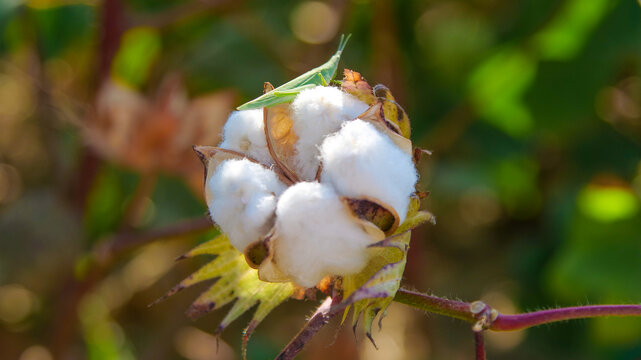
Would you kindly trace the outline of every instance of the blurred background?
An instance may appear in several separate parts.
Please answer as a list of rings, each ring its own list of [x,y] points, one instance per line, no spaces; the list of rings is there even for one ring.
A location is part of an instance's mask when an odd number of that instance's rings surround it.
[[[202,192],[202,167],[191,150],[191,144],[216,145],[223,122],[234,107],[260,94],[264,80],[278,85],[325,61],[335,50],[340,33],[353,34],[340,66],[360,71],[372,84],[385,83],[411,115],[414,143],[435,153],[420,163],[420,189],[432,192],[423,205],[437,216],[437,226],[424,226],[414,233],[404,282],[410,288],[469,301],[481,299],[505,313],[581,304],[641,303],[641,10],[634,0],[416,0],[254,1],[232,0],[1,0],[0,5],[0,358],[26,360],[77,359],[240,359],[241,332],[249,319],[248,314],[228,328],[217,342],[213,334],[225,311],[192,322],[182,313],[205,287],[195,287],[148,309],[149,304],[206,261],[198,259],[173,262],[181,253],[214,235],[207,221]],[[393,304],[380,332],[374,331],[378,352],[360,333],[332,322],[305,349],[299,359],[472,359],[473,337],[468,324]],[[580,320],[512,333],[487,334],[490,359],[641,359],[641,319]],[[298,330],[318,303],[291,300],[277,308],[260,326],[249,343],[249,359],[272,359]]]

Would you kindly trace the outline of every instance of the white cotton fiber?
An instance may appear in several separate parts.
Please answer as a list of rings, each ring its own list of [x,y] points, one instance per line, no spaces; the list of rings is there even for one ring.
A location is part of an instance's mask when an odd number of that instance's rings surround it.
[[[414,191],[418,176],[410,155],[401,150],[385,135],[376,130],[374,126],[358,119],[344,124],[340,131],[326,138],[322,144],[320,149],[323,168],[321,179],[323,183],[331,184],[339,194],[350,197],[371,197],[379,200],[395,209],[400,218],[400,223],[404,221],[409,203],[409,197]]]
[[[297,153],[294,160],[296,169],[302,179],[313,180],[319,165],[318,154],[318,147],[322,142],[323,138],[332,133],[339,130],[342,123],[355,118],[367,110],[369,106],[355,97],[335,87],[328,87],[318,86],[301,92],[291,104],[290,113],[293,124],[293,128],[298,137],[296,145]]]
[[[282,184],[275,173],[261,165],[245,159],[239,160],[224,160],[216,169],[206,185],[211,193],[212,200],[208,205],[213,220],[229,238],[232,245],[242,252],[251,243],[264,237],[271,228],[278,195],[284,191],[286,186]]]
[[[274,241],[274,261],[280,270],[288,276],[297,284],[304,287],[313,287],[324,277],[330,275],[345,275],[357,273],[366,265],[368,258],[368,245],[375,241],[354,219],[331,186],[314,182],[301,182],[287,189],[280,197],[276,211],[276,223]]]
[[[270,155],[267,147],[264,129],[263,112],[263,108],[250,110],[236,111],[231,113],[223,128],[223,141],[219,146],[225,149],[237,151],[249,156],[268,166],[274,163]]]

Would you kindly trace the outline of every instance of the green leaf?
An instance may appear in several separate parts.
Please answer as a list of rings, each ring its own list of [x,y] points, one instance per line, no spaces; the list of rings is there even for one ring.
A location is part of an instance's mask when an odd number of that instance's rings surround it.
[[[130,85],[139,86],[145,83],[151,71],[151,67],[156,58],[160,54],[161,46],[161,40],[159,32],[153,28],[143,27],[138,27],[127,31],[123,36],[120,48],[115,56],[113,64],[112,72],[115,77]]]
[[[562,8],[547,26],[535,36],[534,43],[538,49],[543,59],[552,60],[568,60],[574,58],[587,41],[591,33],[612,6],[612,2],[608,0],[593,0],[589,1],[577,0],[569,0],[564,3]]]

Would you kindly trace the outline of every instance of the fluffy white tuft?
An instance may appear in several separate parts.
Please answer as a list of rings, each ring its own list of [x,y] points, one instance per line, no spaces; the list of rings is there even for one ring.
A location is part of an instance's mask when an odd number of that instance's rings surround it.
[[[274,260],[281,271],[287,275],[297,284],[304,287],[313,287],[326,275],[345,275],[357,273],[366,265],[368,258],[367,246],[374,241],[354,219],[331,186],[315,182],[302,182],[289,187],[279,199],[276,211],[276,221],[274,249]]]
[[[400,223],[404,221],[409,203],[409,197],[414,191],[418,176],[411,157],[396,146],[390,138],[376,130],[374,126],[358,119],[344,124],[340,131],[326,138],[320,149],[323,166],[321,181],[332,185],[338,193],[350,197],[371,197],[379,200],[395,209],[400,218]]]
[[[231,113],[226,122],[223,129],[223,141],[219,146],[225,149],[237,151],[247,155],[255,159],[264,164],[269,165],[274,164],[267,147],[264,129],[263,112],[263,108],[250,110],[236,111]]]
[[[296,148],[295,166],[302,179],[311,180],[315,177],[319,164],[318,155],[318,148],[324,137],[338,130],[343,122],[354,119],[367,110],[369,106],[355,97],[335,87],[328,87],[318,86],[311,89],[302,91],[291,104],[290,112],[294,130],[298,137]]]
[[[228,237],[233,246],[242,252],[251,243],[262,238],[270,230],[278,196],[285,190],[286,186],[282,184],[274,172],[246,159],[238,160],[224,160],[216,169],[206,185],[211,190],[212,200],[209,205],[210,213],[214,221]]]

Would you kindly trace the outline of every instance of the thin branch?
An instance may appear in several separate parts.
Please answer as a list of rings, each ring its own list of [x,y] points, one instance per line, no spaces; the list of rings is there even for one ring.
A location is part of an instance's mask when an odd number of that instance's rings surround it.
[[[342,297],[339,296],[327,297],[299,332],[279,354],[274,360],[290,360],[294,358],[319,330],[331,320],[335,316],[342,312],[346,307],[346,302],[341,302]]]
[[[497,319],[492,323],[491,330],[498,331],[512,331],[524,329],[535,326],[548,323],[575,319],[599,317],[614,316],[620,317],[635,316],[641,316],[641,305],[592,305],[588,306],[582,306],[552,309],[514,315],[499,315]]]
[[[615,316],[619,317],[630,316],[641,316],[641,305],[596,305],[561,308],[537,311],[528,313],[509,315],[500,314],[488,306],[479,302],[469,303],[441,298],[436,296],[427,295],[403,289],[399,289],[394,299],[396,301],[426,311],[460,319],[478,325],[483,329],[498,331],[514,331],[554,322],[577,319],[597,317]],[[482,306],[475,311],[474,306]]]
[[[465,302],[447,299],[435,296],[426,295],[400,288],[394,298],[395,301],[426,311],[463,320],[472,323],[477,321],[470,310],[470,304]]]
[[[478,360],[485,360],[486,358],[485,346],[484,344],[483,331],[476,331],[474,332],[475,342],[475,352],[476,356],[475,359]]]
[[[103,266],[119,256],[122,253],[157,240],[189,235],[199,233],[212,228],[213,224],[208,216],[187,220],[162,228],[156,229],[141,233],[133,232],[127,232],[116,235],[109,240],[103,243],[94,250],[95,258],[99,264]]]

